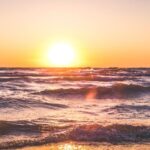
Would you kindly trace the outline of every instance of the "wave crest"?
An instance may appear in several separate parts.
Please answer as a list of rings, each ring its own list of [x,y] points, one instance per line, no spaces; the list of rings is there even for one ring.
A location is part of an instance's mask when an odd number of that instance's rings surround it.
[[[137,126],[122,124],[114,124],[106,126],[104,126],[97,124],[80,125],[60,126],[53,126],[42,124],[35,124],[27,122],[0,122],[0,129],[3,130],[5,129],[5,132],[7,129],[11,135],[15,129],[16,130],[22,134],[27,134],[29,131],[30,133],[29,139],[23,140],[16,140],[12,139],[11,141],[0,143],[0,149],[6,149],[4,148],[11,149],[9,148],[28,146],[35,145],[39,145],[49,143],[53,143],[66,141],[71,140],[71,141],[98,142],[106,142],[114,144],[116,143],[129,142],[150,142],[150,127],[148,126]],[[31,133],[38,133],[36,137],[35,138],[31,138]],[[8,131],[2,134],[8,135]],[[45,136],[42,135],[47,135]]]
[[[73,96],[81,96],[85,98],[95,98],[99,99],[104,98],[134,98],[141,95],[141,94],[148,93],[150,92],[150,87],[146,87],[139,85],[129,84],[115,84],[110,87],[92,87],[82,88],[74,89],[76,88],[65,89],[47,90],[42,91],[38,93],[34,93],[37,94],[39,94],[53,96],[64,97]]]

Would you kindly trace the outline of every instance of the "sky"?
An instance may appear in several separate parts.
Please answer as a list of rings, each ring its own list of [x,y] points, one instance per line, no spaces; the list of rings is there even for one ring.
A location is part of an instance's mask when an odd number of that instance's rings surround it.
[[[150,0],[0,0],[0,67],[53,67],[45,57],[49,48],[54,42],[61,41],[65,41],[72,44],[77,54],[77,62],[76,66],[87,67],[150,67]]]

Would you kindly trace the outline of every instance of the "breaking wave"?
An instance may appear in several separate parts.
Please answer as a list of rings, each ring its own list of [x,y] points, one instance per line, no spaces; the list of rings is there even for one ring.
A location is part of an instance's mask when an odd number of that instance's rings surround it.
[[[0,136],[7,134],[12,135],[17,132],[18,134],[23,135],[28,135],[29,133],[28,139],[16,140],[15,141],[11,140],[6,142],[1,142],[0,145],[0,149],[6,149],[17,147],[36,145],[39,145],[49,143],[53,143],[66,141],[71,140],[69,141],[74,141],[95,142],[106,142],[114,144],[116,143],[129,142],[150,142],[150,127],[148,126],[137,126],[122,124],[115,124],[106,126],[102,126],[98,124],[79,125],[59,126],[51,126],[44,124],[38,124],[25,121],[10,122],[2,121],[0,123]],[[37,135],[33,138],[31,138],[31,135]]]

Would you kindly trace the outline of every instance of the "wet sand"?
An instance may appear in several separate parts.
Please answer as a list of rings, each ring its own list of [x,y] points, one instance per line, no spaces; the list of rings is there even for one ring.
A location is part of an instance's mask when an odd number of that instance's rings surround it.
[[[66,142],[68,143],[64,142],[66,143],[50,144],[49,144],[41,146],[26,147],[21,149],[22,150],[149,150],[150,148],[150,144],[130,144],[114,145],[105,143],[101,144],[97,143],[82,143]]]

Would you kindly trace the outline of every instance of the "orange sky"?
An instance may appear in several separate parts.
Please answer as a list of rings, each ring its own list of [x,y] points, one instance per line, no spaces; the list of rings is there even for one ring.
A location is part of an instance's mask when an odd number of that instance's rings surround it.
[[[4,0],[0,0],[0,67],[49,67],[54,67],[49,63],[43,62],[45,56],[48,48],[55,42],[60,41],[66,41],[74,46],[77,54],[78,64],[75,66],[108,67],[150,67],[150,0],[123,0],[125,1],[117,0]]]

